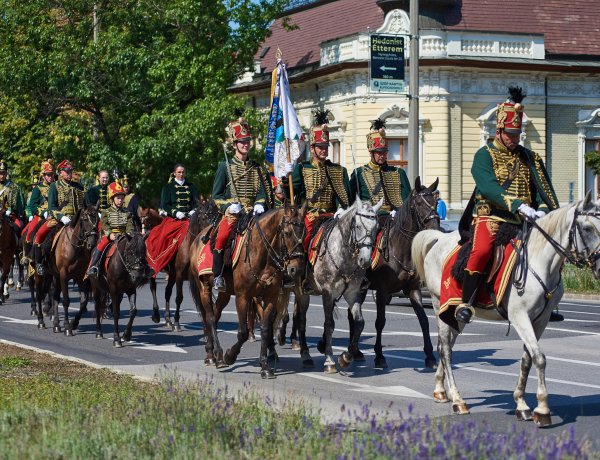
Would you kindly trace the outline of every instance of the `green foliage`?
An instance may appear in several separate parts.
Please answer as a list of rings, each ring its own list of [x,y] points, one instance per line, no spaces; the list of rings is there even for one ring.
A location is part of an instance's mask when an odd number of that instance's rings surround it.
[[[591,168],[596,175],[600,174],[600,151],[596,150],[594,150],[589,152],[585,153],[585,161],[587,165]]]
[[[32,361],[31,359],[12,356],[8,356],[0,358],[0,369],[5,370],[10,370],[23,368],[31,365]]]
[[[589,268],[580,269],[572,265],[568,264],[564,266],[562,274],[564,286],[566,292],[580,293],[595,294],[595,295],[600,294],[600,281],[596,280]]]
[[[236,109],[244,108],[245,101],[226,92],[245,69],[252,66],[253,57],[260,43],[266,38],[270,21],[278,15],[286,0],[248,0],[66,0],[62,2],[6,0],[1,7],[0,32],[0,149],[11,166],[12,173],[25,185],[42,160],[51,154],[57,162],[67,157],[88,177],[93,177],[98,169],[118,169],[129,176],[142,195],[157,197],[174,163],[185,163],[191,179],[203,193],[210,190],[214,171],[221,156],[224,129]],[[256,134],[260,128],[251,126]]]

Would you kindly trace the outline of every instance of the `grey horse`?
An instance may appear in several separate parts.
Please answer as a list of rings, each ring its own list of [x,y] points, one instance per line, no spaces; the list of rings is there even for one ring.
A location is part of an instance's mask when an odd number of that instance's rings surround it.
[[[378,227],[377,220],[377,213],[384,200],[373,206],[357,197],[353,205],[337,218],[333,228],[321,244],[310,277],[316,292],[322,295],[325,320],[323,339],[319,346],[319,350],[326,355],[324,371],[328,373],[336,373],[337,369],[332,352],[332,336],[335,325],[333,313],[336,301],[343,296],[350,308],[354,321],[353,339],[349,345],[348,352],[342,352],[343,360],[349,363],[353,361],[354,351],[358,349],[358,341],[364,327],[360,298],[361,286],[367,269],[370,265]],[[298,301],[300,350],[303,366],[308,367],[314,366],[306,341],[306,314],[311,296],[304,294],[298,286],[294,292]]]

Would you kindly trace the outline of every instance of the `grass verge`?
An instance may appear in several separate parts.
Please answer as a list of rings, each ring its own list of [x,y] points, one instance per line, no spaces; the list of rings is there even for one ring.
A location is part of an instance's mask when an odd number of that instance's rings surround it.
[[[523,433],[496,434],[490,427],[472,422],[444,422],[434,419],[400,415],[393,420],[379,420],[371,415],[367,406],[354,415],[355,421],[350,424],[323,425],[317,414],[311,414],[302,406],[291,402],[275,410],[270,400],[248,394],[232,396],[209,381],[184,382],[174,378],[164,378],[160,384],[142,383],[131,378],[0,343],[0,459],[112,458],[125,459],[216,459],[363,458],[372,459],[383,458],[418,459],[439,458],[491,459],[495,458],[534,459],[577,459],[593,457],[590,446],[576,442],[573,431],[557,436],[533,436]]]
[[[562,274],[565,292],[569,293],[596,294],[596,295],[600,294],[600,281],[596,280],[593,275],[591,270],[588,267],[580,269],[570,264],[565,264]]]

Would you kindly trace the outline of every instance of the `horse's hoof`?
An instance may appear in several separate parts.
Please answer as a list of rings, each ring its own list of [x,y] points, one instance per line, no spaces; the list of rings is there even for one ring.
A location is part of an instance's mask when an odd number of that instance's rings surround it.
[[[74,336],[74,335],[71,329],[66,328],[64,332],[64,335],[68,337],[70,337]]]
[[[224,359],[217,359],[215,363],[216,368],[219,369],[225,368],[229,366],[229,365],[225,363]]]
[[[54,326],[53,328],[53,332],[56,333],[61,333],[62,331],[61,327],[59,326]]]
[[[46,329],[46,327],[44,323],[39,323],[38,325],[38,329]]]
[[[310,358],[303,359],[302,362],[302,367],[305,368],[314,368],[315,366],[313,359],[309,357]]]
[[[515,414],[517,421],[529,421],[533,420],[533,416],[531,411],[530,409],[526,409],[524,410],[516,410]]]
[[[123,345],[121,341],[114,340],[113,343],[113,347],[118,348],[122,348],[123,346]]]
[[[160,323],[160,316],[158,310],[153,310],[152,319],[153,323],[157,324]]]
[[[275,379],[276,377],[272,369],[262,369],[261,372],[261,378],[264,379]]]
[[[425,368],[428,369],[436,369],[437,367],[437,363],[435,358],[426,358],[425,361]]]
[[[165,328],[169,329],[170,331],[174,331],[174,327],[172,323],[170,322],[165,322]]]
[[[286,336],[278,335],[277,337],[277,341],[279,345],[280,346],[284,346],[286,342],[285,337]],[[293,345],[292,348],[293,350]]]
[[[442,391],[438,392],[437,391],[433,393],[434,401],[437,403],[445,403],[449,402],[446,391]]]
[[[253,335],[251,335],[249,336],[247,341],[251,343],[256,342],[256,337]]]
[[[132,334],[130,333],[124,333],[122,337],[125,342],[131,342]]]
[[[546,414],[541,414],[537,412],[534,411],[533,416],[533,420],[536,425],[541,428],[549,427],[552,423],[551,419],[551,415],[550,413]]]
[[[345,368],[349,366],[353,361],[352,355],[346,352],[344,352],[339,355],[338,360],[338,364],[339,364],[341,368]]]
[[[322,338],[317,344],[317,349],[321,354],[325,354],[325,342]]]
[[[216,365],[216,361],[215,358],[205,358],[204,363],[207,366],[211,366]]]
[[[75,321],[75,320],[70,323],[70,324],[71,329],[73,330],[77,330],[79,325],[79,321]]]
[[[294,350],[299,350],[301,349],[300,345],[298,341],[294,339],[293,341],[292,339],[291,349]]]
[[[177,323],[174,327],[174,332],[181,332],[182,330],[181,326],[178,324]]]
[[[14,285],[14,281],[9,279],[7,282],[8,286],[12,288]]]
[[[465,415],[470,413],[470,412],[465,402],[460,402],[462,403],[454,403],[452,406],[453,413],[460,415]]]
[[[102,333],[96,333],[96,339],[102,339],[104,338]]]
[[[229,366],[234,364],[236,360],[236,358],[231,356],[229,349],[224,355],[223,362],[227,365]]]
[[[358,361],[362,362],[367,361],[363,352],[359,350],[357,350],[353,352],[352,355],[354,361]]]
[[[330,374],[334,374],[338,372],[335,363],[326,364],[328,363],[324,364],[324,372]]]
[[[375,357],[375,363],[374,367],[377,369],[386,369],[388,366],[386,359],[382,356],[378,357]]]

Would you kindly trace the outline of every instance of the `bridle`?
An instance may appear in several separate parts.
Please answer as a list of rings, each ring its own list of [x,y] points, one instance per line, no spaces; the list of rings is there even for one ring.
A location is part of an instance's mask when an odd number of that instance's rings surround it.
[[[118,244],[121,240],[128,238],[124,235],[120,235],[114,243],[116,247],[116,251],[118,254],[122,263],[133,282],[136,278],[134,272],[142,270],[145,264],[144,257],[145,259],[145,253],[139,254],[134,250],[138,247],[131,244],[136,241],[134,236],[125,243],[125,255],[123,256]]]
[[[365,218],[368,221],[377,221],[377,216],[375,212],[373,215],[363,213],[359,211],[357,211],[352,221],[352,224],[350,230],[350,238],[349,245],[352,250],[354,256],[356,256],[361,249],[366,247],[371,249],[375,246],[376,232],[376,226],[369,231],[364,222]],[[364,236],[357,240],[357,231],[359,228],[359,224],[357,224],[357,220],[364,231]],[[357,215],[361,219],[356,219]]]
[[[97,239],[98,233],[97,229],[98,225],[98,221],[97,212],[88,212],[84,210],[81,213],[79,224],[80,229],[75,244],[71,239],[70,241],[73,246],[78,249],[83,248],[86,243],[90,237],[93,237],[93,243],[87,245],[87,249],[92,249]],[[85,219],[88,221],[91,229],[86,231],[84,230],[84,226],[81,221]],[[92,220],[92,215],[96,217]]]

